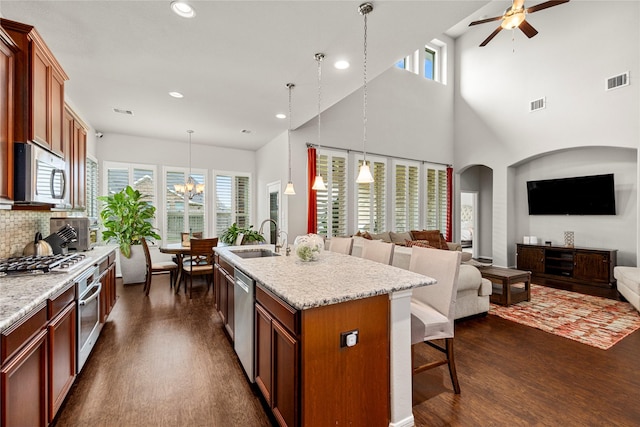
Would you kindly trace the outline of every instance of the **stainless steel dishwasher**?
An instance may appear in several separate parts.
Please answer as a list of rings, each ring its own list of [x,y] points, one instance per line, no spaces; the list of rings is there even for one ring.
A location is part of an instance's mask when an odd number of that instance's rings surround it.
[[[255,284],[254,280],[238,269],[234,269],[235,284],[234,289],[234,348],[249,380],[253,383],[255,379],[254,376],[254,322]]]

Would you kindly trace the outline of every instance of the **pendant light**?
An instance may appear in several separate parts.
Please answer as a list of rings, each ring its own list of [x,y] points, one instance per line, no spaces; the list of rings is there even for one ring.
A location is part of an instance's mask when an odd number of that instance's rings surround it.
[[[183,196],[187,196],[190,201],[195,196],[204,193],[204,184],[200,184],[196,182],[192,175],[191,166],[191,158],[192,134],[195,132],[192,130],[186,130],[189,136],[188,140],[189,146],[189,173],[187,178],[184,184],[174,184],[174,190]]]
[[[317,70],[318,68],[318,117],[318,150],[320,149],[321,141],[321,64],[323,60],[325,55],[322,53],[316,53],[315,56],[318,65]],[[312,187],[313,190],[326,190],[326,187],[323,181],[323,178],[318,171]]]
[[[291,132],[291,110],[292,112],[291,103],[291,91],[296,86],[292,83],[287,83],[286,86],[288,89],[288,97],[289,119],[289,124],[287,133],[288,145],[288,158],[289,180],[284,192],[285,195],[296,195],[295,190],[292,182],[291,163],[291,140],[290,136]]]
[[[366,135],[367,117],[366,113],[367,107],[367,16],[373,9],[373,5],[370,3],[363,3],[358,7],[359,12],[364,18],[364,41],[363,80],[363,129],[363,162],[360,168],[358,176],[356,180],[357,183],[371,183],[375,181],[372,175],[366,159]]]

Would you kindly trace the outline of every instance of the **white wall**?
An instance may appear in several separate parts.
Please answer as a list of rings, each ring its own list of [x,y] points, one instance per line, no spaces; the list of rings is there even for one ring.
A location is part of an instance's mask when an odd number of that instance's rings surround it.
[[[163,183],[163,166],[189,168],[189,148],[186,130],[185,131],[185,141],[162,140],[135,136],[115,134],[106,134],[100,139],[96,139],[96,154],[99,161],[100,178],[102,187],[102,173],[105,161],[143,164],[156,166],[158,176],[156,180],[157,192],[160,198],[157,203],[164,204],[162,187]],[[208,169],[208,178],[206,190],[206,196],[209,212],[213,212],[213,170],[251,173],[254,183],[256,179],[255,162],[257,152],[251,151],[226,148],[198,144],[197,130],[192,136],[191,161],[192,169]],[[157,211],[157,224],[161,230],[165,220],[162,210]],[[213,214],[207,218],[208,229],[214,231]],[[255,208],[252,213],[252,224],[256,221],[257,213]],[[254,192],[254,207],[257,200]]]
[[[454,168],[459,171],[471,165],[483,164],[493,169],[493,258],[496,265],[513,265],[515,257],[515,242],[522,240],[522,222],[529,220],[518,213],[522,210],[521,201],[517,195],[516,168],[526,159],[533,159],[558,150],[582,147],[620,147],[630,149],[624,161],[613,155],[608,169],[631,171],[630,160],[637,170],[640,139],[640,88],[633,76],[640,76],[640,1],[589,1],[585,2],[571,2],[531,16],[528,20],[540,33],[529,40],[520,33],[502,32],[483,48],[477,46],[493,29],[489,26],[476,26],[456,41],[457,78],[455,108],[456,135]],[[624,247],[623,262],[636,264],[639,250],[638,201],[625,214],[621,226],[629,232],[624,242],[609,242],[599,218],[585,219],[585,226],[602,232],[589,238],[589,242],[599,241],[614,248]],[[604,90],[606,79],[626,71],[630,71],[631,85],[608,92]],[[528,113],[529,101],[545,96],[548,108],[534,113]],[[546,224],[534,224],[538,234],[553,236],[557,230],[551,221]],[[584,151],[577,150],[571,160],[578,164],[587,165],[594,159]],[[544,168],[545,160],[533,164],[531,174],[543,178],[552,172]],[[625,191],[637,194],[640,174],[636,173],[636,178]]]

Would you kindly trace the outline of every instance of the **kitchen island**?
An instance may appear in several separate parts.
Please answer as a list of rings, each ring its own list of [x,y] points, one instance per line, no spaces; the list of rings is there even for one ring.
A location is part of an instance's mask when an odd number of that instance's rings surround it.
[[[346,255],[324,252],[318,261],[304,262],[294,256],[240,257],[236,251],[261,251],[262,247],[215,247],[219,268],[227,263],[255,280],[255,382],[280,425],[324,426],[328,425],[413,426],[411,376],[410,303],[413,288],[435,283],[434,279],[402,269]]]

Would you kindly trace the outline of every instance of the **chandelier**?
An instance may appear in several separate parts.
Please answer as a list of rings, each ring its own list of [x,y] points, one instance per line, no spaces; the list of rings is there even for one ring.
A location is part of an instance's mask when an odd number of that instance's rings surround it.
[[[186,130],[189,135],[189,174],[187,179],[184,184],[174,184],[174,190],[181,195],[186,197],[190,200],[197,195],[202,194],[204,191],[205,185],[197,182],[193,177],[191,171],[191,144],[192,134],[195,132],[192,130]]]

